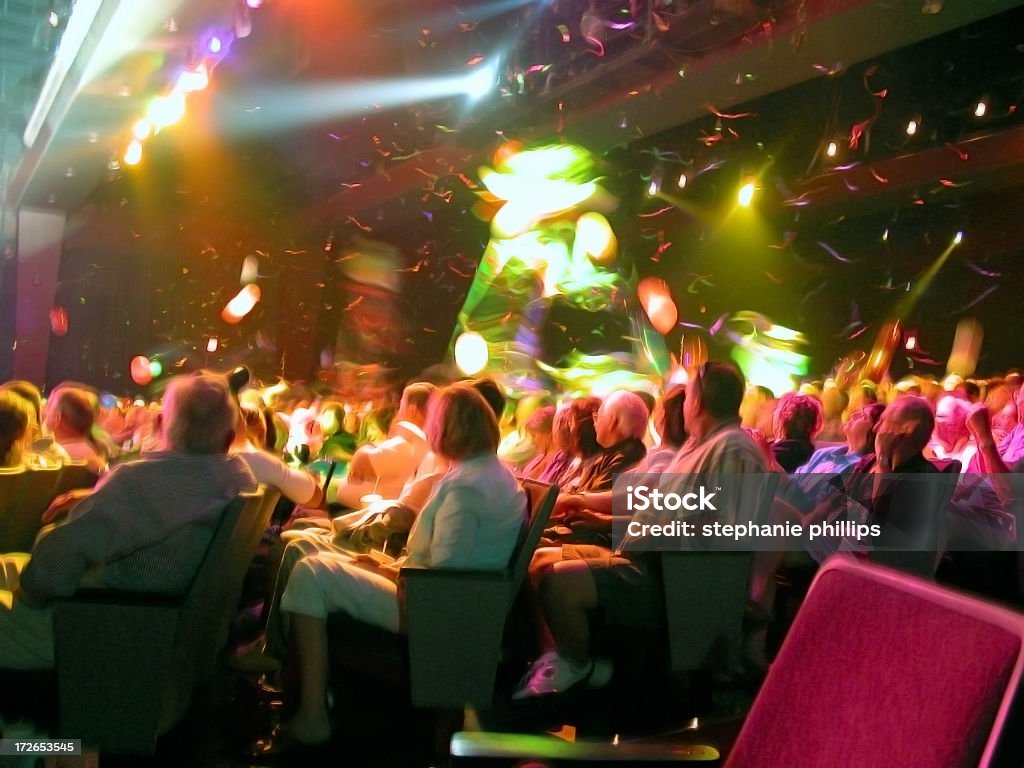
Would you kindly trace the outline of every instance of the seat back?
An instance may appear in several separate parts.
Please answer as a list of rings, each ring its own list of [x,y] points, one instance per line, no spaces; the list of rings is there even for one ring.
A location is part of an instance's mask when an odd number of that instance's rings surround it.
[[[39,468],[7,474],[0,477],[0,484],[5,488],[0,493],[0,511],[0,552],[30,552],[36,536],[42,526],[41,516],[56,494],[57,483],[61,472],[60,468]]]
[[[661,552],[661,565],[666,613],[670,668],[674,672],[691,672],[702,669],[722,668],[741,646],[743,617],[748,598],[754,553],[750,551],[709,551]],[[749,520],[764,523],[769,516],[779,475],[773,474],[732,478],[732,482],[744,482],[745,503],[756,504],[757,508]]]
[[[158,737],[185,716],[196,679],[214,667],[211,658],[217,656],[223,613],[233,611],[239,595],[232,600],[227,587],[236,581],[229,571],[229,563],[244,560],[243,543],[236,538],[246,522],[261,515],[262,493],[236,497],[221,514],[203,560],[185,596],[176,597],[91,590],[57,602],[54,609],[55,654],[59,691],[61,736],[79,738],[110,753],[152,754]]]
[[[195,680],[197,684],[206,680],[214,671],[218,654],[227,642],[231,623],[236,614],[246,576],[281,494],[277,488],[265,487],[261,494],[245,495],[245,503],[236,520],[227,546],[217,567],[216,583],[206,585],[209,592],[207,600],[215,604],[210,610],[211,620],[218,622],[215,628],[211,623],[210,632],[203,634],[204,646],[197,650],[196,657],[199,662],[195,670]]]
[[[403,568],[407,623],[411,698],[416,707],[461,708],[466,705],[490,706],[492,699],[506,621],[525,577],[526,570],[557,497],[557,488],[531,480],[522,480],[522,485],[527,494],[530,522],[525,535],[521,537],[504,571],[477,571],[453,569]]]
[[[99,477],[85,462],[65,462],[61,467],[60,474],[56,484],[54,495],[59,495],[75,489],[89,488],[95,485]]]
[[[752,768],[792,765],[863,766],[890,765],[948,768],[989,765],[1024,669],[1024,616],[895,571],[836,555],[821,569],[758,695],[725,765]]]
[[[530,562],[546,526],[558,497],[558,487],[527,478],[520,478],[520,484],[527,496],[527,505],[528,523],[524,533],[513,552],[510,562],[510,576],[513,590],[509,600],[514,602],[518,591],[523,583]],[[511,611],[511,601],[508,607]]]
[[[889,548],[877,547],[870,553],[869,558],[872,562],[927,578],[932,579],[940,562],[945,536],[949,504],[959,478],[960,462],[956,460],[943,461],[939,474],[925,474],[904,476],[905,481],[912,484],[907,493],[903,493],[902,509],[894,509],[907,523],[896,522],[897,527],[903,525],[916,541],[915,546]]]
[[[665,600],[670,666],[672,672],[688,672],[722,667],[741,645],[744,607],[748,598],[753,552],[662,552],[661,563]]]

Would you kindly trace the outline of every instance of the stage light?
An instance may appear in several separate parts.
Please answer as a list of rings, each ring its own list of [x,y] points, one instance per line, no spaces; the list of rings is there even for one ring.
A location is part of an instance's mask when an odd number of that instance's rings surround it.
[[[207,46],[209,52],[213,54],[219,54],[223,48],[223,42],[220,37],[215,35],[210,37]]]
[[[209,75],[205,64],[200,64],[194,68],[185,70],[180,73],[174,90],[183,93],[189,93],[203,90],[209,85]]]
[[[881,238],[883,242],[887,242],[889,238],[889,230],[887,227],[883,232],[882,237],[883,238]]]
[[[483,370],[487,363],[489,356],[487,343],[481,335],[475,332],[469,331],[462,333],[456,341],[454,351],[456,365],[466,376],[472,376]]]
[[[653,197],[657,195],[660,191],[660,180],[652,178],[648,186],[647,192],[648,196]]]
[[[246,4],[249,8],[253,9],[257,9],[261,7],[263,3],[263,0],[246,0]]]
[[[128,146],[122,158],[125,165],[133,166],[138,164],[142,158],[142,146],[141,142],[137,140],[133,140]]]
[[[908,121],[906,126],[905,131],[908,136],[913,136],[917,133],[919,126],[918,120],[912,119]]]
[[[984,117],[987,111],[987,105],[985,101],[979,101],[975,107],[974,111],[974,115],[979,118]]]
[[[836,158],[838,151],[838,146],[835,141],[831,141],[827,146],[826,151],[826,155],[830,158]]]
[[[163,371],[163,367],[161,361],[154,359],[149,362],[149,370],[152,378],[157,378],[162,375]]]
[[[964,237],[964,232],[961,230],[956,233],[953,239],[953,245],[959,245],[962,241]]]
[[[219,346],[219,342],[216,337],[212,337],[208,339],[206,350],[210,353],[216,352]]]
[[[141,118],[133,124],[132,132],[134,137],[141,142],[147,139],[152,134],[153,128],[152,122],[146,118]]]
[[[224,322],[231,324],[237,324],[253,309],[261,297],[261,291],[258,285],[250,284],[243,287],[236,296],[229,301],[223,310],[221,315]]]
[[[688,180],[686,173],[680,173],[677,183],[677,188],[682,189],[686,187]]]
[[[154,98],[147,109],[147,116],[157,131],[179,122],[184,117],[186,109],[186,101],[184,93],[175,91],[167,95]]]
[[[497,73],[496,68],[493,64],[487,63],[483,63],[466,76],[463,87],[465,92],[471,99],[476,100],[480,99],[489,94],[496,84],[497,78]]]
[[[905,349],[909,351],[914,351],[917,347],[917,337],[912,333],[908,333],[905,342]]]
[[[755,185],[753,181],[747,181],[739,190],[737,199],[740,206],[745,208],[750,206],[755,192]]]
[[[48,22],[52,28],[56,28],[59,24],[60,20],[59,16],[56,11],[50,10],[48,17]]]

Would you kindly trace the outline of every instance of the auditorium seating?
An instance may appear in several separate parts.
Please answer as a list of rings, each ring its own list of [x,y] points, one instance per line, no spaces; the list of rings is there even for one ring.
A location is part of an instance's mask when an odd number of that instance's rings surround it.
[[[243,578],[279,496],[275,489],[238,497],[224,512],[203,561],[186,595],[176,596],[119,593],[106,590],[81,591],[69,599],[57,602],[54,608],[55,648],[61,737],[76,738],[109,754],[153,754],[157,738],[180,720],[187,710],[193,688],[213,672],[217,655],[226,641],[228,626],[238,604]]]
[[[332,663],[396,681],[408,676],[412,705],[424,708],[462,710],[465,706],[484,707],[491,705],[506,619],[524,581],[526,570],[556,500],[558,488],[530,480],[520,482],[528,496],[530,524],[504,571],[476,571],[456,569],[402,568],[400,578],[404,582],[407,637],[402,637],[356,622],[342,614],[332,614],[328,621]]]
[[[56,468],[29,469],[25,468],[0,470],[0,553],[21,552],[30,552],[36,536],[43,525],[41,517],[55,497],[73,489],[92,487],[98,478],[85,464],[70,463]]]

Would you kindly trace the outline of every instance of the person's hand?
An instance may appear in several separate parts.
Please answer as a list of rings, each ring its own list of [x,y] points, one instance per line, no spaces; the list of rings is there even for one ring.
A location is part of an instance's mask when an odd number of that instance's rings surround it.
[[[41,515],[41,521],[45,524],[51,523],[63,515],[68,513],[81,501],[92,493],[92,489],[75,489],[59,496],[54,499],[46,511]]]
[[[566,522],[573,531],[580,530],[603,532],[610,530],[612,526],[612,515],[600,512],[587,508],[581,508],[568,516]]]
[[[987,406],[983,403],[978,403],[973,406],[969,412],[966,421],[967,428],[978,444],[990,443],[994,442],[991,425],[991,417]]]
[[[566,518],[576,511],[582,508],[583,503],[583,499],[581,495],[563,493],[558,496],[550,516],[550,520],[558,520]]]

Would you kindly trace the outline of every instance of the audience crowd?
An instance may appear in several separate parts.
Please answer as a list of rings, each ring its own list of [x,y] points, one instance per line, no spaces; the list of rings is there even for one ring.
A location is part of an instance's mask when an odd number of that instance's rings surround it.
[[[327,615],[339,611],[393,633],[405,631],[398,575],[402,566],[503,570],[530,520],[519,476],[555,485],[560,490],[551,519],[530,565],[528,580],[540,650],[513,697],[521,700],[607,684],[613,667],[592,650],[590,617],[599,610],[610,622],[649,626],[665,620],[658,558],[621,536],[630,515],[612,504],[612,484],[622,472],[672,475],[675,489],[685,493],[698,478],[746,475],[772,478],[772,487],[721,484],[717,522],[737,522],[736,511],[765,505],[766,518],[776,523],[866,521],[882,525],[888,537],[937,530],[925,567],[935,569],[946,550],[1010,547],[1018,535],[1007,474],[1024,471],[1024,406],[1017,372],[983,381],[913,379],[841,389],[832,381],[810,382],[779,396],[762,386],[748,386],[732,364],[707,363],[689,372],[687,383],[657,395],[623,391],[567,398],[509,393],[489,378],[446,385],[412,382],[392,401],[358,402],[283,381],[263,388],[243,375],[189,374],[172,378],[159,402],[113,399],[80,382],[63,382],[43,395],[33,383],[17,380],[0,385],[0,474],[82,464],[95,475],[95,486],[60,495],[42,515],[32,552],[15,553],[0,544],[0,668],[41,669],[53,667],[52,601],[87,586],[166,594],[186,588],[204,553],[218,514],[238,493],[274,485],[288,501],[265,609],[265,634],[235,652],[236,668],[270,675],[270,682],[297,686],[299,706],[287,732],[296,743],[319,743],[329,739]],[[797,560],[811,565],[837,551],[858,551],[857,542],[840,533],[802,551],[785,542],[756,556],[747,612],[771,615],[776,572]],[[923,511],[908,500],[903,475],[950,473],[950,494]],[[747,661],[764,668],[763,638],[754,634]],[[298,660],[297,680],[279,675],[289,652]]]

